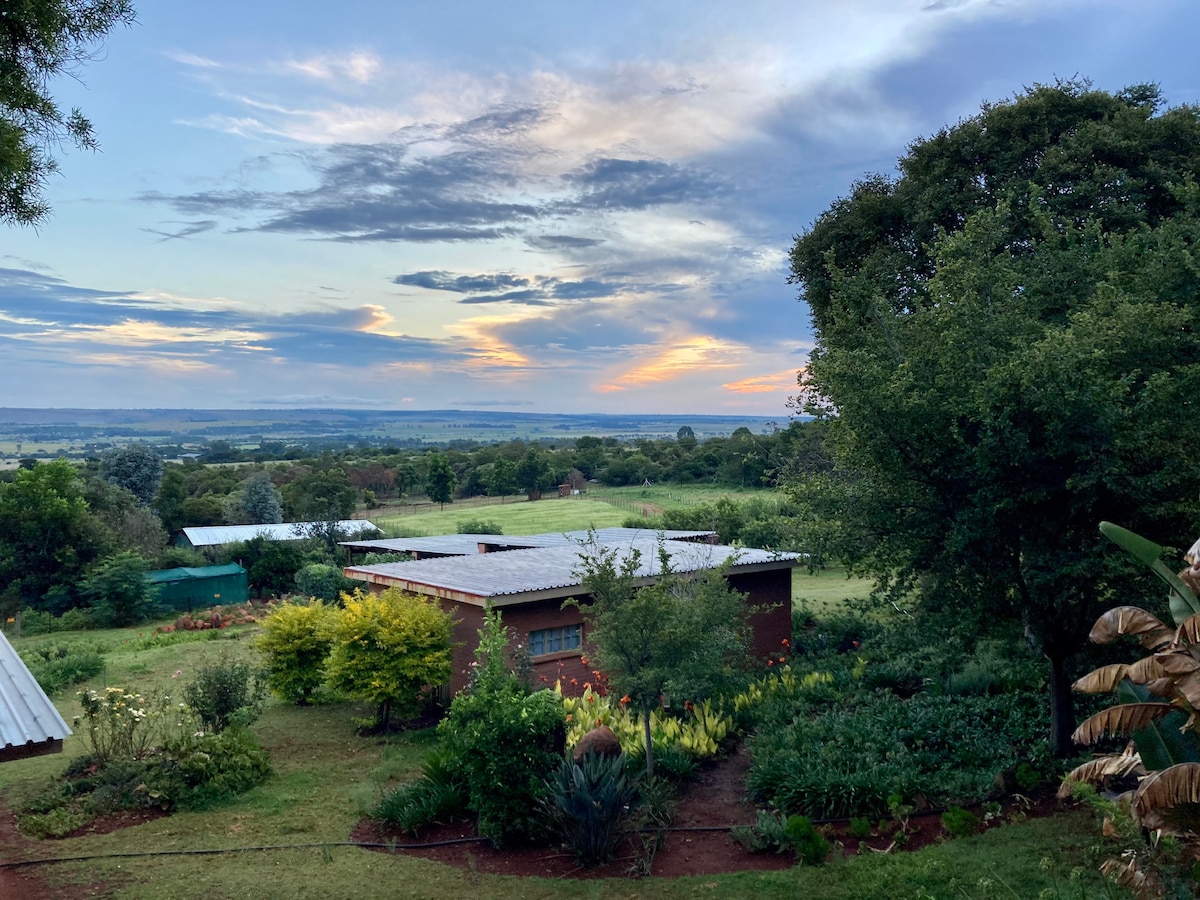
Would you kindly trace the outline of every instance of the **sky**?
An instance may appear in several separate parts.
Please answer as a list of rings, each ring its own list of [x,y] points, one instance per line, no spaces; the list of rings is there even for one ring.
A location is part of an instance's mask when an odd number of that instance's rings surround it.
[[[789,245],[859,177],[893,169],[909,143],[1035,84],[1079,76],[1107,90],[1156,81],[1170,106],[1200,102],[1200,71],[1192,44],[1200,29],[1200,5],[1188,0],[671,0],[554,2],[227,0],[141,0],[137,25],[113,31],[93,60],[53,87],[63,106],[79,106],[95,125],[100,151],[64,150],[48,193],[53,215],[36,229],[0,225],[0,407],[328,407],[783,416],[813,342],[809,314],[787,277]]]

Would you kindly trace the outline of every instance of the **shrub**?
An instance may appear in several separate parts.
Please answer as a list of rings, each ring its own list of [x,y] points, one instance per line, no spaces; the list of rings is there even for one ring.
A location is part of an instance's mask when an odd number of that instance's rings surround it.
[[[106,558],[91,568],[82,583],[83,594],[88,598],[93,608],[96,621],[106,626],[122,627],[138,623],[154,616],[158,610],[156,590],[144,577],[150,568],[149,562],[137,553],[125,551]]]
[[[943,829],[952,837],[957,838],[968,837],[978,832],[981,819],[969,811],[956,806],[943,813],[940,818]]]
[[[263,634],[258,638],[257,646],[266,659],[267,682],[271,690],[281,698],[295,704],[306,704],[325,680],[326,666],[333,644],[333,630],[336,614],[332,608],[319,601],[308,603],[287,603],[278,605],[263,622]]]
[[[74,607],[63,612],[59,619],[59,623],[62,631],[89,630],[96,627],[95,618],[92,610],[84,607]]]
[[[476,654],[476,679],[470,691],[461,693],[453,700],[448,718],[439,725],[439,732],[451,752],[459,759],[468,787],[470,809],[478,816],[477,830],[498,846],[513,842],[533,842],[546,836],[549,824],[543,812],[543,798],[548,794],[547,779],[561,761],[565,740],[565,714],[560,697],[547,689],[531,694],[504,664],[509,637],[496,612],[488,609]]]
[[[758,810],[756,824],[734,826],[731,830],[731,836],[753,853],[761,853],[765,852],[784,853],[794,848],[785,832],[786,823],[776,811]]]
[[[342,568],[327,564],[316,563],[302,566],[295,574],[296,589],[300,595],[328,602],[336,601],[342,593],[354,590],[359,582],[345,577]]]
[[[398,827],[404,832],[417,836],[421,828],[451,817],[466,810],[468,805],[467,785],[458,759],[444,750],[436,750],[427,755],[423,766],[422,777],[415,781],[401,786],[385,794],[372,813],[372,818]]]
[[[457,522],[457,532],[460,534],[484,534],[499,535],[503,534],[503,529],[501,524],[492,520],[476,519],[478,520],[464,520]]]
[[[608,862],[620,835],[620,826],[636,800],[636,786],[626,775],[626,755],[601,756],[588,752],[578,764],[570,759],[564,760],[549,782],[549,796],[544,800],[550,816],[557,824],[580,866],[593,866]]]
[[[261,712],[265,689],[261,672],[246,660],[223,654],[216,659],[203,661],[197,669],[191,681],[185,685],[183,692],[184,701],[206,728],[219,733],[231,725],[247,725],[255,720]]]
[[[203,809],[232,798],[265,781],[271,773],[269,758],[252,734],[244,727],[232,726],[218,733],[196,735],[182,738],[164,746],[159,771],[151,776],[152,786],[175,806],[186,809]]]
[[[376,729],[386,731],[393,713],[402,720],[415,716],[421,709],[425,694],[448,679],[451,672],[450,617],[432,600],[390,588],[379,595],[358,592],[345,598],[345,609],[338,615],[334,633],[334,647],[328,666],[330,678],[334,685],[355,697],[377,704]]]
[[[83,682],[100,674],[104,669],[104,661],[100,652],[91,645],[69,643],[65,644],[49,644],[21,652],[21,657],[40,686],[48,694],[56,693],[69,686]]]
[[[829,842],[815,827],[810,819],[802,815],[793,815],[788,819],[784,829],[784,834],[794,849],[800,861],[808,865],[822,865],[829,853]]]

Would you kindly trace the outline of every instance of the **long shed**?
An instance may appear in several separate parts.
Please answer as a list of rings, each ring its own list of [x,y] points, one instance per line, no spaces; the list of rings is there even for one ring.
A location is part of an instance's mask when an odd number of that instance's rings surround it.
[[[202,567],[185,567],[149,572],[146,576],[147,581],[157,586],[159,601],[175,610],[188,612],[213,606],[243,603],[248,600],[247,571],[235,563]]]

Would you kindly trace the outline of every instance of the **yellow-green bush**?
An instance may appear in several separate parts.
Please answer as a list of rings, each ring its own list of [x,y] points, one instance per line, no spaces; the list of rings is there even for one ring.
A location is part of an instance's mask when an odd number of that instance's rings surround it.
[[[280,604],[262,622],[264,631],[258,640],[258,647],[265,659],[269,688],[279,697],[295,704],[306,704],[325,680],[327,661],[332,648],[334,626],[337,610],[318,600],[308,602]]]
[[[377,705],[376,728],[385,731],[393,714],[401,719],[414,717],[421,710],[424,692],[445,682],[451,674],[451,617],[439,607],[436,601],[392,588],[380,594],[343,594],[345,608],[338,614],[333,633],[334,646],[328,665],[329,678],[335,686],[360,699]]]

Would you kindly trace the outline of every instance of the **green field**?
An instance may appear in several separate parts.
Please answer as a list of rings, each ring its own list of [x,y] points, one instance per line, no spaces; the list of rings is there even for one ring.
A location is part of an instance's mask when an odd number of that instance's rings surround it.
[[[341,846],[385,783],[411,779],[434,737],[424,730],[383,739],[357,737],[353,719],[368,715],[368,708],[348,701],[303,708],[271,703],[253,728],[271,757],[275,776],[236,801],[204,812],[180,813],[116,832],[0,848],[0,860],[100,855],[108,857],[25,869],[70,896],[213,900],[232,898],[423,897],[560,898],[564,890],[587,897],[690,898],[699,893],[717,898],[814,896],[823,898],[908,897],[1039,897],[1121,896],[1120,892],[1106,892],[1085,852],[1097,841],[1097,826],[1090,816],[1080,814],[1006,826],[972,839],[952,841],[917,853],[860,856],[819,869],[801,867],[773,873],[746,873],[696,878],[563,882],[483,875],[423,860]],[[108,671],[90,686],[120,685],[141,691],[178,689],[204,657],[223,652],[253,654],[253,625],[217,639],[135,651],[138,629],[23,638],[18,645],[67,640],[99,644],[106,652]],[[68,738],[64,754],[0,764],[0,795],[11,805],[45,787],[70,758],[83,752],[82,738]],[[149,851],[197,851],[230,848],[271,848],[218,854],[120,858],[108,855]],[[68,723],[79,710],[71,691],[56,701]],[[1071,870],[1078,869],[1082,882],[1072,881]]]
[[[600,501],[584,498],[550,499],[533,502],[519,500],[502,504],[479,505],[447,504],[444,510],[398,516],[370,517],[372,521],[390,535],[412,537],[438,535],[458,532],[458,522],[484,520],[500,524],[504,534],[512,535],[567,531],[618,526],[631,514],[627,511]]]
[[[535,502],[513,497],[501,504],[490,498],[473,498],[448,504],[441,510],[422,506],[421,512],[398,515],[385,510],[376,515],[369,511],[364,512],[370,520],[390,534],[398,536],[429,536],[456,532],[458,522],[470,520],[488,520],[500,524],[505,534],[529,534],[621,526],[629,517],[640,517],[644,511],[654,515],[666,509],[692,506],[725,497],[737,499],[772,493],[764,490],[742,492],[704,486],[653,486],[592,489],[586,494],[568,498],[547,497]]]

